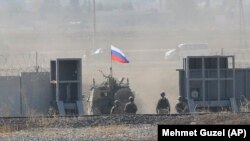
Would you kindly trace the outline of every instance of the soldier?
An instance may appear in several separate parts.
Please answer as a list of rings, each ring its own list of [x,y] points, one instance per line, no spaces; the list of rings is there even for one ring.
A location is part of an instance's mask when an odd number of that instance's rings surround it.
[[[129,98],[129,102],[125,105],[124,112],[128,114],[136,114],[137,110],[137,107],[135,103],[134,104],[134,99],[131,95]]]
[[[167,98],[165,98],[165,92],[162,92],[161,95],[161,99],[158,101],[156,109],[156,113],[159,114],[169,114],[170,112],[170,106],[169,102]]]
[[[179,100],[179,102],[175,107],[176,111],[179,113],[185,113],[189,112],[188,107],[188,103],[186,99],[187,98],[185,98],[181,96],[180,96],[178,100]]]
[[[111,109],[110,114],[122,114],[123,110],[122,112],[122,109],[120,105],[120,102],[117,100],[115,100],[114,103],[114,105]]]

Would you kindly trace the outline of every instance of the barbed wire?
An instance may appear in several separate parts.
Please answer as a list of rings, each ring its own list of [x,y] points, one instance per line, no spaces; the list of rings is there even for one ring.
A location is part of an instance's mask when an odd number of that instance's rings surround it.
[[[82,58],[84,53],[83,51],[78,52],[80,51],[74,52],[76,51],[72,52],[44,52],[38,53],[34,52],[26,53],[0,53],[0,76],[19,76],[23,72],[50,72],[50,62],[51,60],[55,60],[57,58]]]
[[[9,53],[11,52],[3,53],[5,52],[0,53],[0,76],[19,76],[23,72],[50,72],[50,61],[59,58],[82,58],[84,61],[85,52],[83,51],[68,51],[70,52],[62,51],[56,51],[54,52],[39,52],[17,53]],[[242,50],[234,49],[225,50],[222,52],[218,49],[219,50],[214,50],[209,53],[211,55],[234,55],[235,57],[235,67],[238,68],[250,68],[250,49],[246,49]],[[162,60],[158,60],[160,61],[169,61],[164,59],[164,56],[162,56]],[[132,56],[136,56],[136,54],[131,53],[130,55]],[[134,63],[136,64],[136,59],[133,59]],[[157,59],[161,59],[160,57]]]

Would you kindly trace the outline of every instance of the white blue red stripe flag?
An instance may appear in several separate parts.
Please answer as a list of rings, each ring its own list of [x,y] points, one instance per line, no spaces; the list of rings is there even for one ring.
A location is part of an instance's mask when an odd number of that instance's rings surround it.
[[[126,57],[125,55],[121,50],[117,48],[112,45],[111,46],[111,59],[115,61],[117,61],[121,63],[129,63],[129,61]]]

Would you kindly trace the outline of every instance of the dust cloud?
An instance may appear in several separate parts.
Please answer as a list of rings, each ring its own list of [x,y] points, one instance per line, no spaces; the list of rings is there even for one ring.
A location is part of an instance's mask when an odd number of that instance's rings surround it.
[[[155,113],[156,102],[160,97],[160,92],[165,91],[167,96],[170,100],[172,113],[177,100],[179,91],[178,78],[178,73],[176,69],[181,68],[181,57],[174,60],[165,60],[164,57],[165,52],[176,47],[181,43],[207,43],[210,49],[212,54],[219,54],[222,48],[225,54],[232,54],[236,55],[236,61],[242,59],[249,59],[249,38],[250,12],[250,0],[243,0],[242,6],[238,0],[143,0],[95,0],[96,16],[96,24],[95,35],[93,32],[93,0],[4,0],[0,0],[0,46],[1,50],[0,54],[2,67],[6,68],[11,67],[15,67],[17,62],[20,67],[32,67],[35,63],[34,51],[39,53],[38,64],[45,70],[49,70],[49,62],[51,58],[62,57],[83,57],[83,83],[85,99],[89,92],[89,88],[92,82],[92,78],[96,78],[98,83],[103,81],[102,77],[97,70],[102,70],[107,73],[109,72],[110,62],[110,58],[109,49],[111,44],[121,49],[127,56],[130,61],[130,64],[120,64],[113,62],[114,77],[128,77],[130,81],[130,85],[136,96],[136,102],[138,103],[139,113]],[[88,56],[98,48],[102,48],[104,53]]]

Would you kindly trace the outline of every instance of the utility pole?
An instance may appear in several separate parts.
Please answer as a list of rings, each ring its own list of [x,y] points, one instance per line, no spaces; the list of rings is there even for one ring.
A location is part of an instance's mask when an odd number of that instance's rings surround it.
[[[92,4],[93,8],[93,43],[92,46],[93,44],[93,49],[95,49],[95,38],[96,34],[95,36],[96,32],[96,11],[95,0],[93,0],[93,4],[92,2],[93,6]]]
[[[35,67],[35,71],[38,72],[39,71],[38,60],[38,53],[37,51],[35,57],[36,57],[36,61],[35,64],[36,62]]]
[[[239,0],[239,13],[240,17],[239,15],[240,19],[240,47],[242,48],[246,48],[247,46],[246,31],[245,20],[244,9],[243,0]]]

